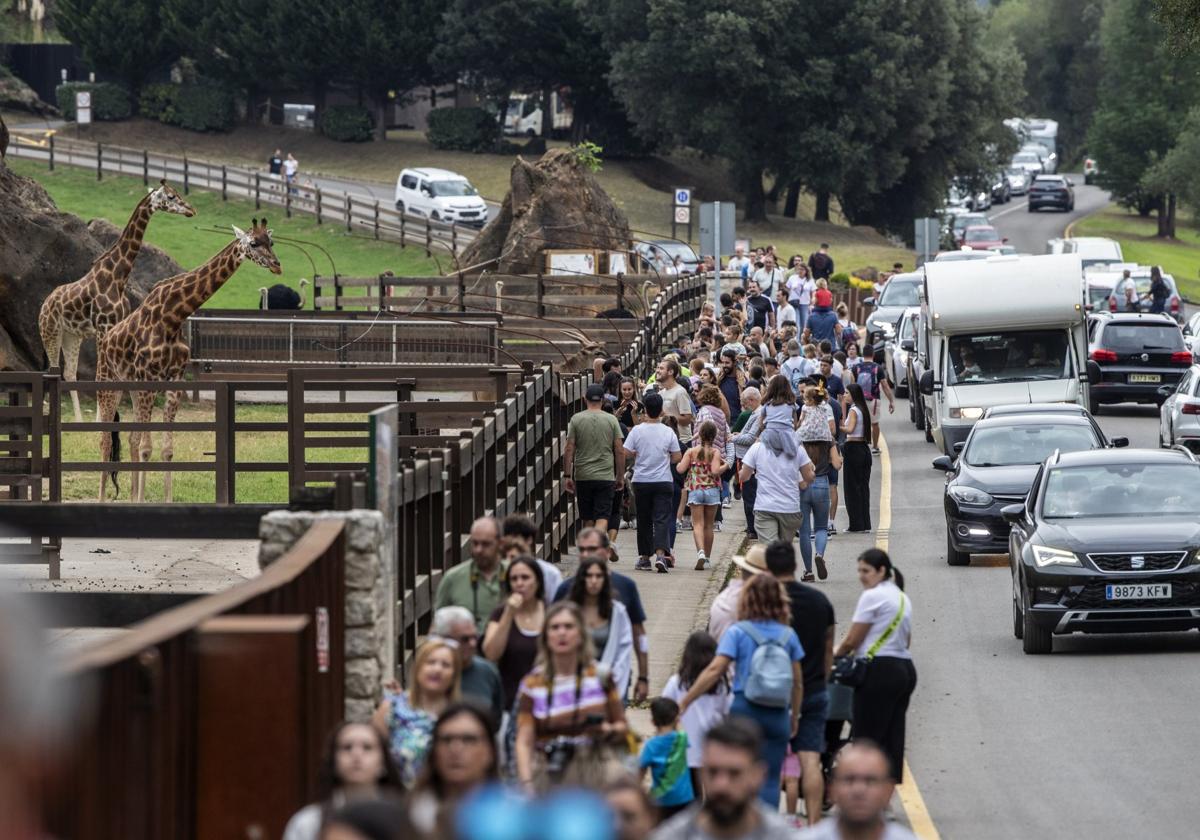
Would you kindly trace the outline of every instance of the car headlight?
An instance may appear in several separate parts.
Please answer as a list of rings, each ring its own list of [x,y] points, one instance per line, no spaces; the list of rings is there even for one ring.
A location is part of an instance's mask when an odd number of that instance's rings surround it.
[[[1038,567],[1045,567],[1053,565],[1080,566],[1080,561],[1074,552],[1051,547],[1033,544],[1031,548],[1035,562]]]
[[[952,407],[949,411],[949,417],[952,419],[958,419],[977,420],[982,416],[983,408],[979,407]]]
[[[994,501],[993,497],[989,494],[974,487],[954,485],[949,488],[948,492],[950,496],[960,503],[969,506],[986,506],[991,505]]]

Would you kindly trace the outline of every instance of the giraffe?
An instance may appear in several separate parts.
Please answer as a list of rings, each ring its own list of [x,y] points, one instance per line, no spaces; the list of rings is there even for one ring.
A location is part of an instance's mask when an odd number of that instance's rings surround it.
[[[37,324],[50,367],[58,366],[60,348],[63,356],[63,376],[66,381],[76,381],[81,344],[86,339],[98,336],[130,314],[125,292],[129,276],[140,249],[151,215],[158,210],[191,218],[196,212],[164,179],[140,200],[117,241],[96,259],[87,273],[78,280],[55,288],[42,304]],[[83,421],[78,393],[72,390],[71,394],[76,421]]]
[[[273,251],[272,233],[265,218],[253,220],[249,232],[233,226],[234,240],[200,267],[164,280],[154,287],[139,307],[98,339],[97,381],[160,381],[181,380],[190,358],[190,349],[181,336],[184,321],[214,294],[234,273],[242,262],[247,259],[277,275],[281,274],[281,266]],[[152,448],[150,432],[132,432],[130,436],[131,460],[149,462]],[[150,422],[156,394],[151,391],[131,392],[138,423]],[[102,391],[97,394],[99,422],[112,422],[120,397],[119,391]],[[168,391],[165,398],[164,423],[174,423],[181,391]],[[144,494],[144,471],[133,474],[131,499],[141,501]],[[112,456],[111,434],[102,431],[100,435],[101,460],[108,462]],[[173,455],[173,433],[168,429],[164,434],[162,460],[169,462]],[[165,472],[164,486],[167,502],[172,500],[172,473]],[[104,502],[107,474],[102,473],[99,499]]]

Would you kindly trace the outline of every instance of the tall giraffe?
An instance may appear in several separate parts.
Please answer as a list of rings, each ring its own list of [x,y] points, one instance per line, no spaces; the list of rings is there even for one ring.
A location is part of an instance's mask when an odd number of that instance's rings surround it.
[[[164,179],[140,200],[117,241],[94,261],[89,271],[79,280],[55,288],[45,300],[39,313],[38,326],[50,368],[58,365],[60,348],[65,362],[62,368],[65,381],[76,381],[81,346],[84,339],[97,337],[130,314],[125,291],[132,268],[141,247],[146,229],[153,213],[159,211],[191,217],[195,215],[194,209]],[[76,421],[82,421],[78,392],[71,391]]]
[[[234,240],[200,267],[164,280],[154,287],[138,308],[99,338],[96,381],[160,381],[181,380],[190,358],[190,349],[181,336],[184,321],[210,298],[234,273],[242,262],[247,259],[277,275],[282,273],[280,264],[273,251],[272,233],[265,219],[254,220],[248,233],[233,226]],[[99,422],[112,422],[120,399],[120,391],[102,391],[97,394]],[[152,451],[150,432],[132,432],[130,436],[131,460],[148,462]],[[156,394],[149,391],[131,393],[138,423],[150,422]],[[164,409],[164,423],[174,423],[181,391],[168,391]],[[145,472],[134,473],[131,496],[134,501],[141,501],[144,494]],[[100,433],[101,458],[106,462],[112,457],[112,441],[109,433]],[[173,433],[168,429],[164,433],[163,460],[169,462],[173,455]],[[172,499],[172,473],[163,474],[167,502]],[[99,499],[104,501],[107,474],[102,473]]]

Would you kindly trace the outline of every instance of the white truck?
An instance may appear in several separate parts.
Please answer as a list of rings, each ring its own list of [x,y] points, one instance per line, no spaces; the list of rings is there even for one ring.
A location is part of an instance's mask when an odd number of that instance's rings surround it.
[[[1010,404],[1068,402],[1087,407],[1089,380],[1100,372],[1087,359],[1087,338],[1080,257],[1074,253],[1042,256],[996,256],[977,261],[925,264],[921,296],[923,339],[926,367],[919,382],[927,429],[942,452],[952,456],[987,407]]]

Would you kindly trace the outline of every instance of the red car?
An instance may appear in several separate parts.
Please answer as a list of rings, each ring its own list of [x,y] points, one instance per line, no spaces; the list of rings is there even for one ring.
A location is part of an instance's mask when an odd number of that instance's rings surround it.
[[[962,238],[959,244],[974,250],[986,250],[999,247],[1007,243],[1007,238],[1002,238],[994,227],[985,225],[965,227]]]

